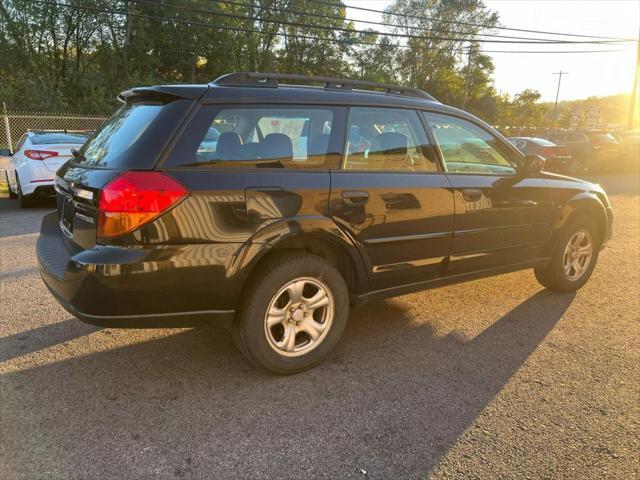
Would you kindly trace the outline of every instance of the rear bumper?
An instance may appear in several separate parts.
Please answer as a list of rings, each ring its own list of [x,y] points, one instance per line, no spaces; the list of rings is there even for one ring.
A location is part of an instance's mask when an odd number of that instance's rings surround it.
[[[41,275],[44,282],[53,295],[64,308],[82,321],[96,325],[117,328],[154,328],[196,326],[217,323],[228,323],[233,319],[237,288],[230,288],[228,293],[221,289],[220,270],[217,265],[202,265],[201,259],[197,269],[177,268],[166,258],[171,258],[173,250],[165,248],[159,249],[127,248],[104,246],[97,246],[83,251],[61,233],[58,223],[57,212],[52,212],[43,218],[40,235],[37,242],[36,251]],[[165,267],[158,261],[162,256]]]
[[[55,197],[56,194],[53,182],[50,184],[41,184],[36,187],[33,192],[33,195],[38,197],[43,198]]]

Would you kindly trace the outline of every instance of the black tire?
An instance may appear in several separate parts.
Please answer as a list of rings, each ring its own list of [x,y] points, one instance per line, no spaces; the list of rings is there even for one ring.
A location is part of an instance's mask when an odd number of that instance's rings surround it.
[[[232,327],[233,337],[239,349],[254,365],[279,374],[292,374],[306,370],[316,365],[326,358],[338,343],[343,333],[349,314],[349,298],[348,289],[344,280],[336,268],[323,258],[303,252],[284,252],[275,255],[266,261],[252,276],[244,291],[240,307]],[[333,313],[331,322],[315,346],[306,353],[294,353],[299,356],[289,356],[285,353],[279,353],[268,338],[266,323],[266,311],[282,289],[289,284],[302,278],[318,281],[325,286],[333,302],[331,310]],[[297,349],[297,340],[301,335],[303,347],[305,342],[305,332],[293,334],[293,341]],[[283,322],[271,328],[283,328],[292,327]],[[310,346],[313,342],[310,336],[307,340]],[[292,316],[284,322],[293,322]],[[310,310],[310,317],[314,317],[314,312]],[[292,311],[283,307],[284,311]]]
[[[534,269],[535,275],[540,284],[550,290],[560,292],[572,292],[576,291],[584,285],[590,278],[597,262],[601,244],[600,231],[594,223],[585,217],[577,217],[568,224],[561,232],[556,242],[550,263],[544,268],[539,267]],[[592,250],[591,257],[587,266],[583,273],[577,279],[571,279],[565,271],[564,263],[565,261],[565,254],[569,241],[581,230],[588,232],[591,238]]]
[[[35,202],[34,201],[33,195],[23,195],[19,179],[16,173],[16,182],[18,189],[17,195],[19,202],[21,208],[29,208],[33,206]]]
[[[9,176],[7,171],[5,171],[5,175],[8,189],[8,195],[10,199],[17,199],[18,197],[17,193],[14,193],[11,188],[11,185],[9,181]]]

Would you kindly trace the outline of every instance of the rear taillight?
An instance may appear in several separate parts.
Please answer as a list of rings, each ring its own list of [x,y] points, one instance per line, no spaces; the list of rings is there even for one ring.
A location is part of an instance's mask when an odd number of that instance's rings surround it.
[[[113,180],[102,189],[99,203],[97,237],[115,237],[132,231],[156,218],[186,197],[189,193],[181,184],[172,178],[160,172],[126,172]]]
[[[60,154],[56,151],[34,150],[24,150],[24,155],[29,158],[33,160],[39,160],[41,161],[47,158],[57,156]]]
[[[554,151],[553,147],[544,147],[541,152],[542,156],[543,156],[546,158],[550,157],[550,156],[554,155],[555,151]]]

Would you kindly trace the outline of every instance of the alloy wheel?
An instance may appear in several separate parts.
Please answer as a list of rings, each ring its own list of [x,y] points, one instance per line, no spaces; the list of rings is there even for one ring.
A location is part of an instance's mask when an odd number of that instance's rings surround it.
[[[291,281],[281,288],[273,297],[266,312],[264,321],[265,333],[270,347],[280,355],[292,357],[304,355],[319,346],[325,338],[331,327],[333,321],[335,305],[334,299],[329,288],[319,279],[307,277],[301,277]]]
[[[587,230],[581,229],[574,233],[570,238],[565,248],[563,259],[564,272],[567,279],[571,281],[576,281],[586,272],[590,264],[593,254],[593,241],[591,235]]]

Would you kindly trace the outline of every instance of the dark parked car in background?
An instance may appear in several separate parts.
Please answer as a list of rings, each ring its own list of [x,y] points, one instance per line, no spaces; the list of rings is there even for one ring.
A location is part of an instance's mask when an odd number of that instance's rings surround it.
[[[615,134],[616,140],[620,143],[621,154],[623,158],[623,168],[628,169],[637,170],[640,165],[640,132],[636,131],[631,131],[629,132],[618,132]]]
[[[569,131],[547,132],[540,136],[557,144],[565,145],[569,151],[573,158],[575,163],[581,170],[598,172],[615,171],[619,166],[621,159],[621,151],[617,140],[607,131],[594,130],[592,131]]]
[[[601,247],[610,239],[613,215],[607,196],[599,185],[543,171],[544,159],[536,155],[525,155],[484,122],[470,114],[442,104],[423,91],[386,84],[299,75],[241,73],[225,75],[206,85],[138,87],[120,94],[124,105],[56,174],[57,210],[44,217],[36,248],[42,278],[57,300],[72,314],[87,322],[110,327],[155,327],[197,325],[230,319],[235,342],[250,362],[277,373],[295,373],[316,365],[332,351],[343,333],[352,304],[532,267],[540,284],[559,292],[575,291],[587,282],[596,264]],[[222,128],[213,148],[209,133],[213,124]],[[279,82],[313,83],[317,86],[283,85]]]
[[[568,174],[571,173],[577,173],[578,169],[574,165],[572,161],[572,157],[567,147],[563,145],[558,145],[546,139],[533,137],[508,137],[508,140],[522,152],[526,154],[535,154],[545,158],[545,169],[548,171]]]

